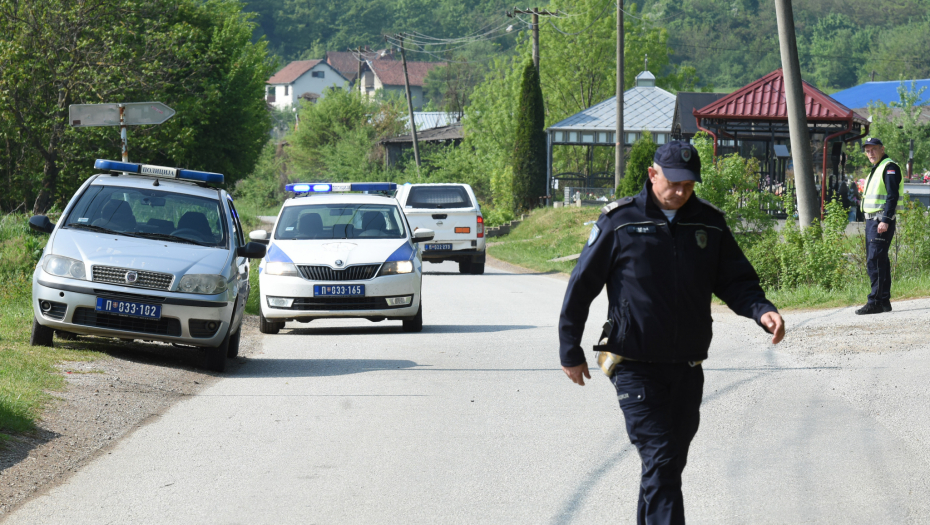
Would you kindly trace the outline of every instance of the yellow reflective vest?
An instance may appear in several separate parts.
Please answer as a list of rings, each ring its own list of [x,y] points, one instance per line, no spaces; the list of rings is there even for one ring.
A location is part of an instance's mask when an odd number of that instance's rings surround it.
[[[887,165],[893,163],[891,159],[886,157],[872,170],[866,182],[864,194],[862,202],[862,211],[865,213],[876,213],[883,210],[887,197],[887,190],[884,181],[884,172]]]

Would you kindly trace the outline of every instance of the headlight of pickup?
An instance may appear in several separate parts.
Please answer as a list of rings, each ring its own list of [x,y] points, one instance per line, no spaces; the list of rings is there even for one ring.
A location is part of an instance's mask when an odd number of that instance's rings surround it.
[[[227,287],[227,282],[225,277],[221,275],[205,274],[189,274],[182,277],[179,284],[178,291],[183,293],[204,294],[217,294],[226,291]]]
[[[268,262],[265,266],[264,273],[269,275],[292,276],[298,276],[300,275],[295,264],[282,262]]]
[[[387,262],[382,265],[379,275],[380,276],[403,274],[411,273],[413,270],[413,261],[393,261],[391,262]]]
[[[81,261],[61,256],[53,255],[47,255],[42,266],[44,271],[52,275],[77,279],[86,280],[85,264]]]

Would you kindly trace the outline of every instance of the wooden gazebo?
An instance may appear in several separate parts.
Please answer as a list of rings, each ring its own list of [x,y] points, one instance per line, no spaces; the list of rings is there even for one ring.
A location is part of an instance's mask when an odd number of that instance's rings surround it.
[[[755,155],[764,161],[760,175],[760,189],[771,189],[784,183],[788,160],[782,155],[775,155],[775,146],[790,144],[783,71],[778,69],[719,100],[693,112],[698,128],[707,132],[713,137],[715,155],[721,140],[727,140],[743,155],[753,154],[752,148],[764,147],[764,155],[757,149]],[[839,183],[841,145],[862,138],[868,133],[869,121],[808,83],[803,84],[808,130],[813,146],[822,141],[822,154],[821,193],[823,207],[828,185],[836,189]],[[828,182],[827,171],[828,150],[831,143],[835,145],[833,149],[833,177]]]

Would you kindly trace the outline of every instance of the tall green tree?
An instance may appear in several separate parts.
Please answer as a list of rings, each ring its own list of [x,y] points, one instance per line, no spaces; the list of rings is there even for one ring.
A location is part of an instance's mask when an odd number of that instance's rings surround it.
[[[543,97],[538,74],[532,61],[527,61],[523,69],[521,93],[518,106],[513,154],[513,187],[514,199],[520,208],[527,210],[538,206],[540,196],[546,193],[546,140],[544,131],[545,117]]]
[[[634,143],[631,149],[627,163],[624,177],[618,186],[616,192],[617,198],[622,197],[635,195],[641,192],[648,176],[648,169],[653,163],[653,159],[658,146],[653,140],[650,132],[644,132],[641,138]]]

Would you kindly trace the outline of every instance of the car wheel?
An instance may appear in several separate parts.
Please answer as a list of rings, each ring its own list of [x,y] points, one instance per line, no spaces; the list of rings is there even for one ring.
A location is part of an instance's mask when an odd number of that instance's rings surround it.
[[[471,270],[472,265],[471,261],[459,261],[459,273],[463,274],[467,274],[470,273],[470,268]]]
[[[227,333],[219,346],[211,348],[204,348],[204,362],[203,366],[205,369],[217,372],[224,372],[226,367],[226,361],[232,339],[236,334]],[[236,342],[238,345],[238,338]]]
[[[34,318],[30,340],[31,345],[36,346],[53,347],[53,339],[54,331],[53,329],[42,325],[38,323],[37,319]]]
[[[471,263],[469,273],[475,275],[482,275],[484,272],[485,263]]]
[[[402,328],[404,332],[421,332],[423,327],[422,308],[422,301],[421,299],[416,315],[408,320],[409,319],[402,320]]]
[[[261,333],[266,334],[277,334],[282,327],[284,323],[277,322],[273,322],[269,321],[260,313],[260,323],[259,328]]]
[[[241,336],[241,326],[236,332],[230,339],[227,351],[227,358],[234,358],[238,356]]]

